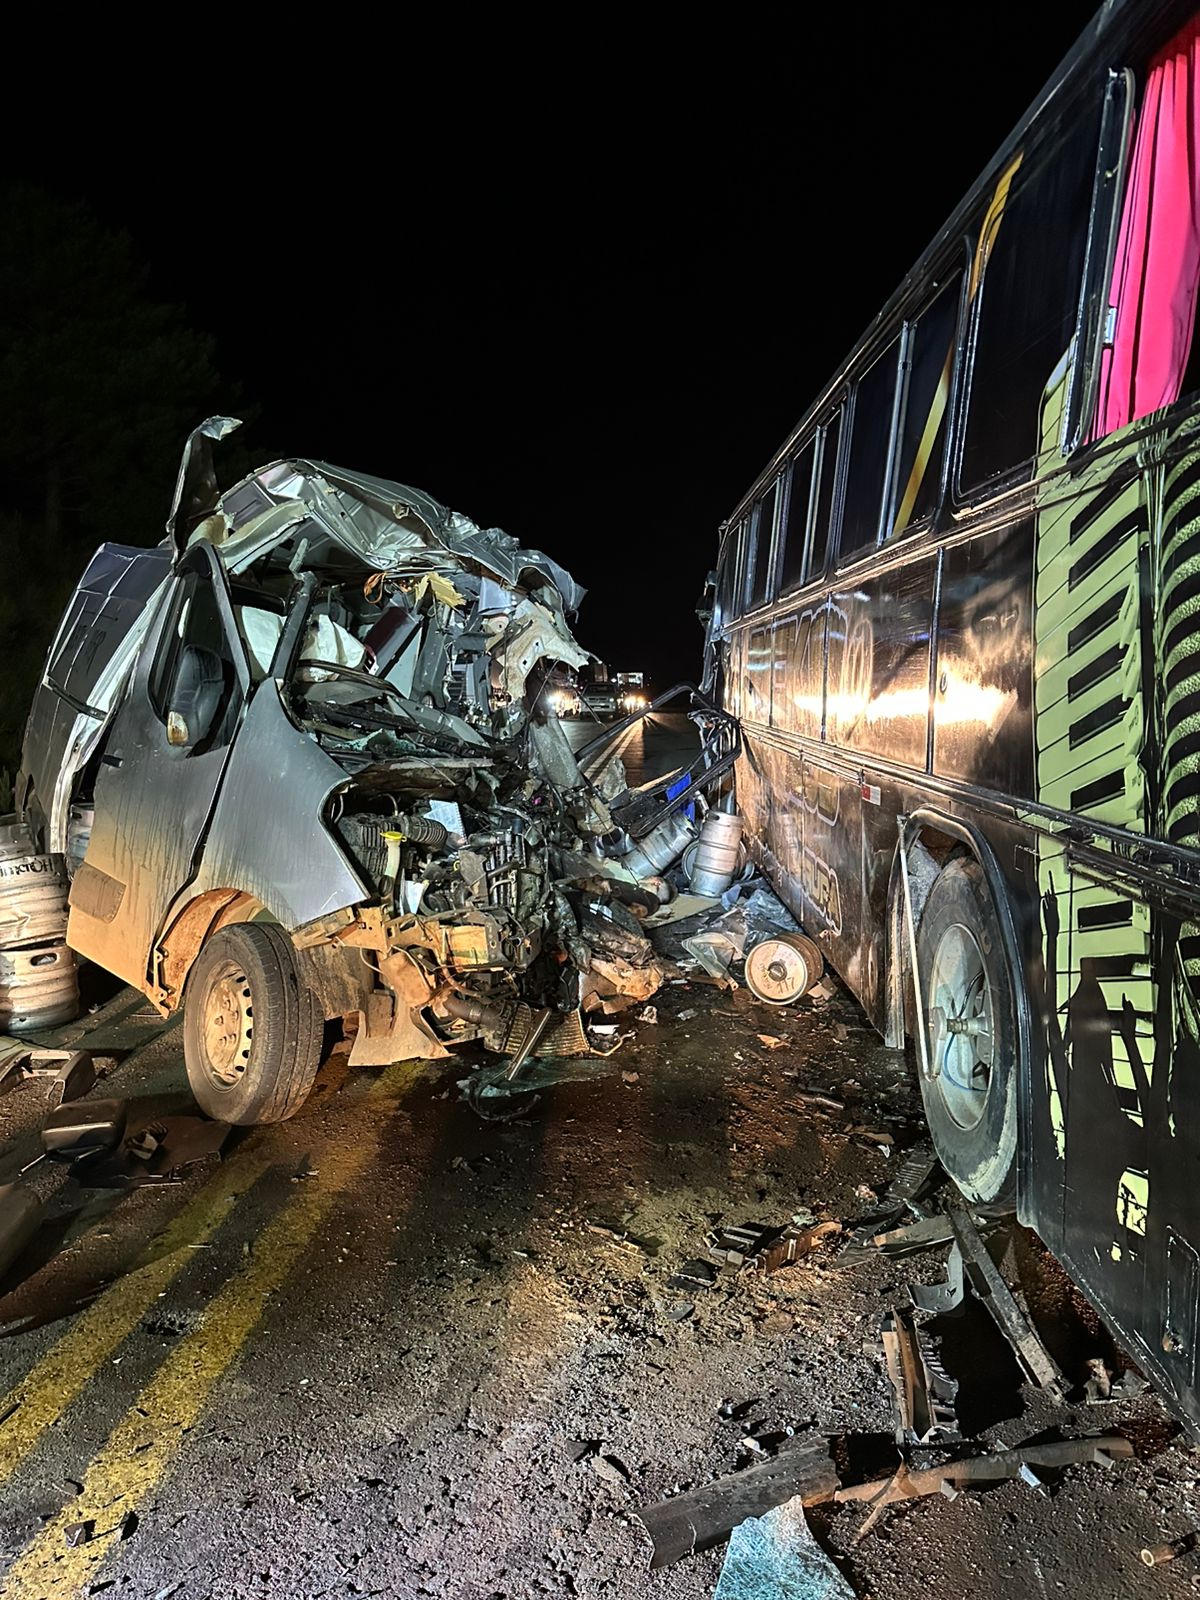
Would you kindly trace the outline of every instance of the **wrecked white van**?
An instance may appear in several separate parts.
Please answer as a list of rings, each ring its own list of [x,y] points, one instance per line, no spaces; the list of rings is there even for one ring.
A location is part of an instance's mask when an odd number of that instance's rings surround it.
[[[639,919],[656,902],[611,857],[629,838],[599,790],[584,779],[550,699],[555,684],[588,659],[567,626],[584,593],[558,564],[404,486],[305,460],[277,461],[220,493],[211,446],[237,423],[214,417],[188,439],[164,544],[152,549],[103,545],[84,574],[53,643],[28,721],[16,800],[41,849],[73,860],[68,940],[76,951],[141,989],[165,1015],[183,1005],[186,1067],[197,1101],[210,1115],[239,1124],[284,1119],[300,1106],[319,1066],[326,1023],[339,1021],[352,1039],[352,1063],[439,1056],[469,1040],[514,1057],[586,1052],[585,1014],[613,1011],[653,994],[663,977]],[[653,808],[638,802],[630,819],[653,823]]]

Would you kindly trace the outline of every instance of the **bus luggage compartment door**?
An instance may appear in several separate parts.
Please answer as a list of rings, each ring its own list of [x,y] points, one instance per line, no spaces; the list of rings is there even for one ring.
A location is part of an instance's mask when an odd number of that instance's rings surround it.
[[[819,941],[826,955],[855,993],[861,993],[863,975],[859,973],[863,874],[861,808],[861,786],[857,775],[847,775],[806,755],[803,760],[802,887],[805,925]]]

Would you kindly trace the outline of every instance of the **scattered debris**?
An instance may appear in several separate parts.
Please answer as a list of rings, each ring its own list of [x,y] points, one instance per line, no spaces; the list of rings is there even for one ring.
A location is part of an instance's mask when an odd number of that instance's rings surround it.
[[[672,1321],[679,1322],[689,1320],[694,1313],[694,1301],[679,1301],[674,1303],[667,1309],[667,1315]]]
[[[576,1464],[598,1453],[601,1449],[604,1442],[602,1439],[583,1439],[575,1437],[568,1440],[566,1446],[567,1459],[572,1463]]]
[[[652,1570],[667,1566],[694,1552],[711,1549],[748,1518],[756,1517],[798,1496],[804,1504],[831,1500],[839,1484],[824,1436],[806,1435],[790,1441],[777,1455],[766,1461],[636,1512],[653,1543]]]
[[[947,1277],[943,1283],[932,1285],[909,1284],[909,1293],[915,1307],[934,1315],[943,1315],[956,1309],[962,1302],[965,1290],[963,1258],[956,1242],[950,1252],[947,1263]]]
[[[814,1539],[800,1501],[795,1498],[757,1518],[751,1518],[739,1525],[732,1533],[713,1600],[795,1600],[854,1600],[854,1590]]]
[[[741,1402],[736,1402],[731,1399],[724,1400],[718,1409],[718,1416],[726,1420],[741,1420],[762,1403],[760,1397],[753,1397]]]
[[[0,1085],[5,1091],[28,1078],[47,1080],[47,1098],[54,1107],[65,1101],[82,1098],[94,1087],[97,1077],[97,1069],[92,1051],[33,1047],[15,1040],[3,1039],[0,1043]]]
[[[1161,1543],[1155,1546],[1143,1548],[1140,1552],[1140,1559],[1145,1566],[1152,1567],[1172,1561],[1182,1555],[1195,1551],[1200,1536],[1194,1530],[1175,1539]]]
[[[784,1047],[790,1042],[785,1038],[763,1033],[757,1035],[758,1040],[769,1050],[776,1050]]]
[[[846,1135],[858,1139],[867,1144],[882,1147],[886,1149],[894,1145],[894,1136],[890,1133],[884,1131],[871,1129],[861,1125],[850,1125],[843,1130]]]
[[[119,1150],[81,1154],[75,1162],[70,1175],[86,1188],[119,1189],[178,1183],[201,1174],[220,1161],[223,1148],[232,1131],[231,1125],[194,1113],[165,1116],[128,1133]]]
[[[0,1279],[2,1279],[36,1233],[44,1213],[44,1202],[34,1191],[18,1183],[0,1184]]]
[[[787,908],[770,889],[759,884],[741,904],[745,916],[748,935],[760,938],[771,933],[800,932],[800,926]]]
[[[940,1164],[931,1144],[919,1143],[909,1149],[900,1162],[886,1192],[889,1201],[896,1202],[920,1216],[920,1211],[916,1204],[922,1194],[935,1180],[940,1173]]]
[[[683,941],[684,949],[694,956],[706,972],[724,987],[737,988],[736,982],[729,971],[733,962],[741,960],[746,942],[746,916],[742,908],[737,906],[715,920],[711,926]]]
[[[1121,1434],[1110,1434],[1033,1445],[947,1462],[939,1466],[911,1472],[904,1462],[891,1478],[836,1489],[832,1497],[836,1502],[865,1501],[872,1507],[869,1515],[853,1537],[856,1543],[872,1529],[887,1506],[902,1500],[943,1492],[946,1485],[956,1491],[974,1484],[998,1482],[1020,1476],[1022,1466],[1051,1469],[1084,1462],[1110,1467],[1115,1460],[1133,1457],[1133,1444]]]
[[[931,1347],[929,1336],[917,1328],[912,1313],[900,1308],[894,1308],[884,1316],[881,1333],[888,1375],[894,1390],[898,1416],[896,1439],[899,1445],[924,1445],[957,1442],[960,1437],[955,1409],[958,1383],[947,1374]]]
[[[698,1258],[686,1262],[668,1281],[668,1287],[675,1289],[710,1289],[716,1281],[717,1271],[710,1262]]]
[[[743,1226],[720,1226],[709,1233],[707,1244],[711,1253],[735,1267],[739,1267],[759,1252],[771,1237],[781,1231],[764,1224],[748,1224]]]
[[[677,1020],[682,1021],[688,1021],[695,1017],[698,1013],[695,1008],[690,1008],[679,1011]]]
[[[793,1097],[807,1106],[834,1113],[842,1113],[846,1109],[845,1102],[818,1092],[801,1090],[794,1092]]]
[[[774,1272],[814,1252],[822,1240],[841,1233],[841,1223],[831,1220],[809,1226],[791,1225],[781,1231],[773,1243],[761,1248],[744,1263],[744,1270],[754,1272]]]
[[[918,1220],[896,1229],[873,1234],[869,1242],[878,1250],[888,1255],[903,1256],[920,1252],[951,1242],[955,1237],[949,1217],[943,1213],[932,1217]]]
[[[656,1006],[648,1005],[636,1016],[638,1021],[648,1024],[657,1024],[659,1019]]]
[[[482,1103],[510,1101],[529,1095],[537,1090],[565,1082],[580,1081],[605,1075],[612,1070],[605,1057],[542,1058],[526,1061],[517,1077],[510,1077],[510,1062],[504,1061],[479,1068],[467,1078],[458,1080],[458,1086],[468,1104],[480,1115],[486,1115]]]
[[[659,1240],[646,1237],[640,1237],[617,1225],[590,1221],[586,1225],[588,1231],[598,1234],[615,1244],[625,1249],[649,1256],[657,1255],[660,1244]]]
[[[58,1159],[72,1162],[82,1157],[93,1158],[114,1150],[123,1138],[126,1126],[127,1108],[125,1101],[111,1099],[91,1101],[66,1102],[53,1110],[44,1123],[41,1136],[44,1151]]]
[[[616,1488],[624,1488],[628,1483],[630,1474],[622,1462],[615,1456],[596,1453],[590,1457],[590,1465],[593,1473],[603,1481]]]
[[[1087,1404],[1095,1404],[1108,1401],[1112,1398],[1112,1379],[1103,1358],[1097,1357],[1087,1360],[1086,1367],[1088,1375],[1085,1381],[1085,1396]]]
[[[68,1547],[76,1548],[89,1543],[93,1536],[95,1525],[94,1518],[68,1525],[64,1530],[64,1540]]]

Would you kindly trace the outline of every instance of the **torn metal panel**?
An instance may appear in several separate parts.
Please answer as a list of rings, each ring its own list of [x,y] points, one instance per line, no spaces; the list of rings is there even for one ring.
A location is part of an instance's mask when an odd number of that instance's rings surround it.
[[[830,1456],[828,1440],[822,1436],[795,1439],[771,1459],[635,1512],[653,1541],[652,1570],[667,1566],[693,1553],[714,1547],[745,1519],[758,1516],[798,1496],[802,1503],[816,1503],[833,1497],[839,1481]]]
[[[919,1309],[935,1315],[942,1315],[954,1310],[962,1303],[965,1290],[964,1265],[961,1251],[956,1241],[950,1252],[947,1263],[947,1277],[943,1283],[932,1285],[909,1284],[909,1293],[914,1305]]]
[[[895,1436],[899,1445],[924,1445],[956,1441],[960,1438],[955,1408],[958,1384],[945,1372],[925,1333],[917,1329],[912,1313],[894,1307],[884,1317],[881,1332],[888,1374],[896,1399],[898,1420]]]
[[[1060,1373],[1042,1342],[1017,1304],[1010,1289],[1001,1276],[971,1218],[963,1209],[953,1209],[948,1215],[973,1288],[985,1305],[1010,1345],[1021,1369],[1029,1381],[1054,1398],[1063,1398],[1063,1383]]]

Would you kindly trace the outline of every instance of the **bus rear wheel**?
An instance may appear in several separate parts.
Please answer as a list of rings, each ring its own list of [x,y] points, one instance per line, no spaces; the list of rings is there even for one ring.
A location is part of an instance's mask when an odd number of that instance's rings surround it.
[[[929,1063],[920,1083],[926,1116],[940,1163],[967,1199],[979,1203],[1007,1205],[1014,1201],[1018,1126],[1017,1099],[1019,1037],[1015,991],[994,902],[981,867],[972,857],[953,858],[934,882],[923,911],[918,932],[918,965]]]

